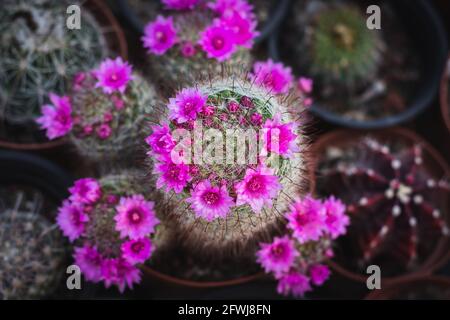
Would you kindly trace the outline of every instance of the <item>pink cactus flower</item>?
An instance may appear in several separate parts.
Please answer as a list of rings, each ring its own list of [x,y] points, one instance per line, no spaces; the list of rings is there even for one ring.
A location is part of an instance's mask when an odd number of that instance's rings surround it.
[[[121,245],[121,249],[122,253],[122,257],[128,262],[133,265],[140,263],[144,263],[148,259],[150,258],[152,251],[152,246],[151,241],[147,238],[139,238],[141,239],[129,240]]]
[[[164,18],[163,16],[159,15],[155,21],[147,24],[144,30],[144,35],[141,39],[143,42],[143,46],[148,49],[148,52],[157,55],[162,55],[164,54],[177,43],[177,31],[175,28],[172,17]]]
[[[194,8],[199,2],[201,0],[162,0],[163,3],[167,9],[180,10],[190,10]]]
[[[102,279],[101,266],[103,262],[103,258],[97,250],[87,245],[81,247],[76,247],[74,250],[74,259],[75,263],[80,269],[84,276],[86,280],[96,283]]]
[[[76,181],[75,182],[73,187],[69,188],[69,192],[71,193],[70,200],[75,203],[86,204],[92,204],[98,201],[102,195],[100,186],[97,180],[92,178],[83,178]]]
[[[275,237],[273,243],[265,243],[261,244],[260,249],[257,253],[257,260],[259,264],[263,267],[266,273],[273,272],[276,277],[280,277],[284,273],[288,272],[292,266],[296,257],[300,254],[295,250],[294,242],[287,236],[282,237]]]
[[[207,54],[207,58],[214,58],[221,62],[229,59],[236,50],[236,45],[233,34],[224,26],[218,23],[215,23],[204,30],[201,36],[199,43],[203,49]]]
[[[175,120],[179,123],[183,123],[197,118],[197,114],[202,111],[206,103],[207,97],[203,95],[200,91],[194,88],[185,88],[177,94],[175,98],[170,98],[168,106],[169,110],[169,119]]]
[[[84,233],[85,229],[85,225],[88,220],[89,222],[89,217],[84,213],[81,205],[73,203],[67,200],[66,200],[60,208],[56,219],[57,223],[63,234],[69,238],[70,242],[72,242],[80,237]]]
[[[102,88],[103,92],[107,94],[111,94],[115,91],[119,91],[120,93],[124,93],[126,89],[128,83],[132,78],[132,67],[128,63],[123,61],[121,57],[117,57],[115,60],[111,59],[107,59],[101,63],[99,68],[95,71],[95,75],[98,81],[95,86]]]
[[[291,294],[296,297],[303,297],[305,293],[312,290],[310,283],[310,279],[306,276],[298,272],[292,271],[280,278],[278,283],[277,290],[279,294],[287,295]]]
[[[323,285],[329,277],[331,273],[329,269],[326,265],[317,264],[317,265],[312,266],[309,271],[311,281],[314,285],[319,286]]]
[[[60,97],[50,92],[49,97],[53,105],[46,105],[42,106],[41,110],[42,116],[36,119],[36,122],[39,124],[41,128],[46,130],[46,135],[48,139],[52,140],[65,135],[72,129],[73,123],[71,114],[72,110],[71,104],[69,98],[66,96]]]
[[[250,168],[246,170],[245,178],[234,186],[237,194],[237,205],[249,204],[256,213],[260,212],[264,206],[271,207],[272,205],[272,199],[276,197],[281,189],[281,185],[278,180],[278,176],[274,175],[274,170],[261,165],[254,169]]]
[[[263,86],[275,94],[284,94],[288,92],[291,85],[293,81],[292,71],[290,67],[286,67],[281,63],[276,63],[269,59],[268,61],[262,62],[256,62],[253,67],[253,72],[250,76],[251,80],[257,84]]]
[[[280,114],[276,114],[273,119],[267,119],[263,127],[265,130],[263,137],[264,144],[267,151],[276,153],[286,157],[291,158],[295,153],[299,151],[299,148],[296,142],[297,135],[295,132],[297,128],[297,124],[293,122],[287,123],[282,123]]]
[[[210,221],[211,221],[217,218],[222,218],[226,217],[230,210],[230,208],[234,206],[234,200],[229,195],[226,186],[216,187],[212,186],[209,180],[204,180],[197,184],[191,192],[191,197],[186,199],[187,202],[191,203],[191,207],[198,216]]]
[[[302,244],[308,241],[317,241],[323,234],[325,226],[325,211],[320,201],[307,196],[304,199],[296,201],[291,206],[291,211],[287,214],[288,226],[293,232],[293,236],[297,239],[298,242]]]
[[[154,232],[154,228],[159,222],[153,209],[154,205],[153,201],[146,201],[142,195],[134,195],[130,197],[122,197],[119,203],[116,207],[117,215],[113,218],[116,222],[116,230],[120,232],[120,237],[123,238],[128,237],[131,239],[137,239],[145,237]]]
[[[324,201],[323,206],[325,210],[326,220],[325,218],[325,223],[327,231],[331,236],[334,239],[346,233],[347,226],[350,224],[350,219],[345,213],[346,208],[344,204],[338,199],[337,200],[333,195]]]
[[[112,285],[116,285],[122,294],[127,287],[127,286],[132,289],[134,283],[139,283],[141,279],[140,272],[136,267],[132,265],[123,258],[115,258],[111,259],[105,259],[102,264],[101,269],[102,275],[106,288],[108,288]]]

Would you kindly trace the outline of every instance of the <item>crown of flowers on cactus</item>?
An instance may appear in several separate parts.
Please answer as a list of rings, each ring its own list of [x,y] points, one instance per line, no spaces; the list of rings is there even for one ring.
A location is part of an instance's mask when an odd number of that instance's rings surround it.
[[[312,93],[313,87],[313,80],[302,76],[298,78],[297,83],[295,83],[291,68],[283,65],[281,62],[274,62],[271,58],[266,61],[258,61],[254,63],[252,73],[249,74],[249,79],[256,84],[264,87],[272,93],[275,94],[287,94],[292,89],[297,90],[298,95],[302,98],[303,105],[308,108],[312,103],[312,99],[309,95]]]
[[[267,273],[271,273],[278,281],[277,290],[279,294],[301,297],[307,292],[312,290],[312,285],[320,286],[328,279],[330,272],[327,266],[321,264],[322,261],[333,256],[332,245],[332,240],[346,233],[346,229],[349,224],[349,219],[345,212],[345,207],[339,199],[331,197],[322,202],[309,196],[292,203],[289,211],[285,216],[288,221],[288,233],[282,237],[275,237],[272,243],[260,243],[260,249],[257,253],[257,260]]]
[[[230,58],[233,53],[241,46],[248,48],[252,47],[252,42],[257,34],[255,30],[256,24],[252,8],[245,0],[237,1],[220,1],[195,8],[197,15],[203,17],[202,21],[191,21],[193,24],[181,24],[180,21],[185,22],[189,22],[183,18],[190,13],[178,13],[168,17],[158,16],[156,20],[147,24],[142,39],[144,47],[148,49],[149,53],[157,55],[163,55],[169,50],[176,50],[186,57],[202,52],[209,58],[214,58],[221,62]],[[167,1],[165,5],[173,8],[184,9],[188,8],[193,9],[196,1]],[[244,12],[232,3],[246,3]],[[198,22],[205,24],[199,28]]]
[[[70,133],[71,140],[78,148],[81,153],[90,157],[95,158],[106,155],[110,156],[121,153],[130,146],[140,133],[140,125],[143,121],[146,114],[150,113],[156,102],[156,94],[152,86],[148,85],[139,75],[132,73],[132,67],[119,57],[115,59],[107,59],[100,64],[99,68],[91,71],[79,73],[75,76],[70,96],[60,97],[53,93],[49,95],[52,105],[43,105],[42,110],[42,116],[35,121],[46,131],[48,139],[54,139]]]
[[[125,172],[118,175],[108,175],[99,180],[91,178],[84,178],[76,181],[69,190],[71,195],[60,208],[57,218],[57,222],[63,233],[71,242],[78,241],[74,251],[75,264],[79,266],[86,280],[94,282],[103,281],[106,287],[116,285],[122,293],[127,286],[132,289],[134,283],[140,282],[140,272],[136,265],[146,262],[151,256],[154,250],[154,242],[150,239],[155,233],[159,221],[156,215],[154,202],[146,199],[136,188],[136,180],[137,174],[132,172]]]
[[[412,266],[424,254],[428,254],[428,249],[421,248],[421,243],[432,242],[437,236],[450,234],[447,222],[439,207],[450,190],[449,184],[445,180],[437,181],[424,165],[424,157],[421,145],[414,145],[398,149],[381,143],[373,138],[367,138],[362,141],[360,150],[356,152],[355,159],[348,163],[344,162],[323,171],[322,192],[338,194],[347,204],[347,210],[352,219],[352,227],[349,231],[348,236],[356,239],[362,254],[362,260],[357,263],[364,266],[383,254],[389,254],[408,267]],[[344,186],[355,186],[349,192]],[[422,241],[425,237],[428,241]]]
[[[169,99],[163,124],[154,126],[146,141],[150,148],[149,157],[155,160],[153,174],[157,177],[156,186],[160,189],[165,189],[167,205],[175,207],[172,215],[189,240],[184,243],[213,248],[234,247],[236,252],[250,244],[255,244],[255,239],[263,237],[278,227],[282,219],[280,213],[287,208],[289,199],[302,192],[306,181],[304,170],[305,153],[304,140],[297,122],[302,106],[298,96],[272,95],[266,88],[250,82],[245,75],[232,74],[206,83],[197,83],[195,87],[185,88],[177,92],[175,97]],[[289,113],[296,108],[297,115]]]
[[[67,6],[74,2],[47,0],[15,0],[2,1],[2,9],[0,13],[0,26],[3,31],[0,40],[0,106],[0,117],[11,123],[20,123],[31,122],[39,115],[39,108],[45,99],[48,92],[64,93],[68,88],[72,77],[80,70],[89,70],[109,54],[106,40],[100,26],[88,10],[82,10],[81,17],[84,26],[76,32],[66,29],[66,18],[65,14]]]
[[[142,39],[143,45],[148,51],[152,61],[151,65],[162,80],[170,84],[174,82],[180,83],[180,78],[190,80],[192,75],[205,74],[210,68],[220,72],[221,62],[235,67],[249,64],[251,59],[248,50],[252,47],[254,38],[259,34],[255,29],[257,24],[253,11],[253,7],[243,0],[235,1],[202,1],[196,6],[191,4],[192,10],[176,11],[167,16],[160,15],[153,21],[149,22],[145,28]],[[184,10],[188,3],[176,1]],[[171,5],[173,9],[178,5]]]
[[[352,87],[362,82],[365,83],[372,78],[380,66],[381,56],[382,40],[377,31],[368,29],[366,25],[366,18],[359,8],[346,4],[324,3],[306,14],[306,25],[301,25],[302,29],[310,31],[295,45],[297,53],[307,57],[307,65],[312,76],[317,80],[324,83],[337,83]],[[297,10],[305,10],[299,6]]]
[[[48,220],[38,213],[12,210],[8,209],[0,214],[0,250],[1,254],[0,261],[0,299],[33,299],[47,297],[54,289],[59,277],[58,269],[63,263],[65,256],[63,239],[58,231],[54,229]]]

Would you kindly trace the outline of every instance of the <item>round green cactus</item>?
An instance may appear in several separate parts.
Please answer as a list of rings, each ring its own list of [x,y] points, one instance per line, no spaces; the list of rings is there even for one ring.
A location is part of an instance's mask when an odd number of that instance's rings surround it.
[[[205,82],[197,82],[193,87],[180,90],[175,99],[170,99],[169,103],[181,103],[185,97],[189,101],[195,95],[202,95],[205,100],[205,109],[199,113],[194,125],[191,121],[179,124],[171,113],[163,122],[170,122],[169,127],[153,127],[153,132],[146,140],[155,155],[154,173],[158,180],[157,185],[160,189],[165,185],[167,190],[164,194],[170,218],[176,226],[184,244],[197,252],[228,255],[244,255],[252,251],[259,241],[266,240],[279,231],[284,222],[283,215],[295,197],[306,192],[308,179],[305,173],[305,163],[307,156],[305,145],[305,138],[302,134],[302,122],[298,120],[298,114],[303,106],[292,96],[283,95],[273,96],[268,90],[253,83],[240,75],[230,74]],[[203,154],[201,163],[194,157],[189,165],[172,165],[168,159],[158,154],[161,147],[160,141],[169,141],[176,130],[180,128],[189,130],[194,136],[184,133],[183,138],[195,136],[200,123],[205,131],[211,129],[221,134],[228,145],[221,151],[225,162],[217,162],[217,151]],[[273,125],[280,129],[280,140],[287,139],[294,150],[290,156],[277,154],[273,150],[264,155],[256,151],[254,160],[250,155],[252,148],[262,147],[262,143],[252,140],[252,132],[261,138],[261,131]],[[253,183],[250,177],[253,173],[258,173],[257,181],[260,176],[270,176],[277,181],[274,188],[279,190],[271,196],[260,197],[258,201],[266,201],[260,209],[256,203],[241,203],[239,199],[241,191],[237,191],[237,184],[247,183],[248,188],[258,188],[258,182]],[[200,184],[218,192],[216,188],[221,188],[222,195],[204,195],[205,206],[223,196],[228,201],[227,208],[218,215],[212,210],[199,211],[193,199],[198,193],[197,189]],[[203,140],[203,151],[211,147],[210,141]],[[229,140],[228,133],[238,136]],[[196,145],[195,139],[186,145]],[[239,160],[240,155],[245,155],[245,159]],[[234,147],[228,144],[232,140]],[[177,145],[184,145],[184,140]],[[173,104],[168,108],[174,110]],[[183,179],[181,189],[179,182]],[[178,178],[171,180],[177,174]],[[207,133],[203,133],[206,140]]]
[[[42,215],[32,212],[8,210],[0,215],[0,299],[33,299],[46,297],[54,290],[61,274],[58,270],[64,261],[64,242],[58,230],[54,229],[50,223]]]
[[[0,13],[0,27],[2,31],[0,38],[0,118],[10,123],[31,123],[39,113],[39,107],[43,105],[49,92],[62,93],[67,91],[68,83],[77,72],[90,69],[108,54],[107,43],[100,26],[87,10],[81,10],[82,29],[78,30],[69,30],[66,26],[66,10],[69,2],[65,1],[45,0],[7,0],[2,2],[2,9]]]
[[[329,5],[320,9],[307,19],[307,29],[311,32],[305,32],[304,39],[296,46],[296,50],[299,55],[307,55],[307,62],[310,73],[316,80],[326,83],[333,83],[342,84],[349,87],[353,87],[360,82],[367,83],[376,73],[381,63],[381,42],[378,31],[368,29],[366,25],[366,18],[357,7],[342,4],[338,5]]]

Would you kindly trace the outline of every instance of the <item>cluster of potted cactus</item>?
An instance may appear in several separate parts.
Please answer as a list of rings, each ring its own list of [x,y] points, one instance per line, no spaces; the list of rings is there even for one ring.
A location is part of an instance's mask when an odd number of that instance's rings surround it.
[[[37,149],[35,142],[57,144],[65,151],[54,158],[76,169],[77,180],[37,157],[0,151],[0,299],[49,298],[61,285],[62,270],[73,264],[78,267],[84,280],[124,294],[148,277],[183,286],[201,288],[228,286],[264,278],[276,284],[275,293],[299,299],[326,284],[333,270],[345,278],[365,283],[367,266],[381,266],[383,281],[390,285],[385,294],[401,296],[406,291],[394,291],[395,284],[426,283],[430,287],[449,286],[428,276],[442,266],[448,257],[450,172],[447,163],[429,144],[409,130],[398,128],[378,132],[342,131],[327,133],[311,144],[311,113],[346,126],[371,128],[395,124],[414,115],[427,102],[436,83],[435,72],[422,68],[423,56],[415,50],[408,58],[405,53],[422,39],[411,37],[397,17],[396,5],[382,4],[385,28],[368,28],[366,8],[354,0],[255,1],[249,0],[122,0],[117,3],[136,34],[133,48],[145,59],[128,59],[122,32],[108,8],[101,1],[93,0],[75,4],[81,7],[81,30],[65,28],[67,0],[6,0],[0,14],[0,102],[0,145],[11,146],[11,141],[34,142],[19,148]],[[444,117],[448,112],[448,72],[443,73],[441,100]],[[421,85],[424,74],[428,85],[415,104],[412,93]],[[269,54],[254,53],[254,45],[267,39]],[[413,5],[433,17],[429,7],[420,1]],[[440,45],[436,44],[436,68],[440,68]],[[441,31],[438,21],[426,28]],[[428,22],[424,17],[416,23],[420,27]]]

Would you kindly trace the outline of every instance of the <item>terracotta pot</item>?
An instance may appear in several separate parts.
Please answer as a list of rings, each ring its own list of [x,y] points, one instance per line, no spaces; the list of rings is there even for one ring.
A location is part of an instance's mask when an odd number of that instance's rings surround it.
[[[117,52],[125,61],[128,57],[128,46],[123,31],[118,22],[104,1],[100,0],[88,0],[83,3],[83,6],[91,12],[104,31],[104,35],[112,52]],[[0,147],[17,150],[44,150],[59,147],[67,143],[67,139],[63,138],[50,141],[37,142],[33,143],[21,143],[12,141],[4,140],[5,137],[0,137]]]
[[[450,63],[450,56],[449,56],[442,75],[440,87],[440,103],[441,111],[444,122],[446,126],[450,133],[450,116],[449,95],[449,91],[448,93],[449,85]]]
[[[417,277],[405,280],[399,282],[394,285],[388,286],[379,290],[375,290],[366,296],[365,300],[387,300],[404,299],[403,295],[409,293],[418,293],[422,292],[426,289],[431,287],[435,288],[440,291],[444,291],[442,299],[446,300],[450,299],[450,278],[446,277],[439,276],[435,276],[423,277]]]
[[[447,163],[439,153],[428,143],[422,138],[410,130],[400,127],[371,132],[369,135],[382,140],[392,139],[393,138],[413,144],[419,144],[423,147],[425,163],[433,174],[434,173],[438,176],[444,176],[450,174],[450,170]],[[397,276],[387,277],[383,277],[382,283],[394,283],[420,275],[428,275],[445,264],[450,257],[449,252],[449,242],[448,237],[441,236],[435,247],[433,252],[427,257],[423,263],[414,270]],[[356,130],[337,130],[324,135],[315,142],[312,147],[312,151],[315,156],[314,163],[316,171],[318,168],[320,158],[324,151],[329,146],[342,146],[368,134],[367,132]],[[329,261],[329,265],[337,272],[345,277],[358,282],[366,282],[368,276],[363,273],[357,273],[333,261]],[[450,214],[448,208],[442,214],[446,219],[448,224]]]

